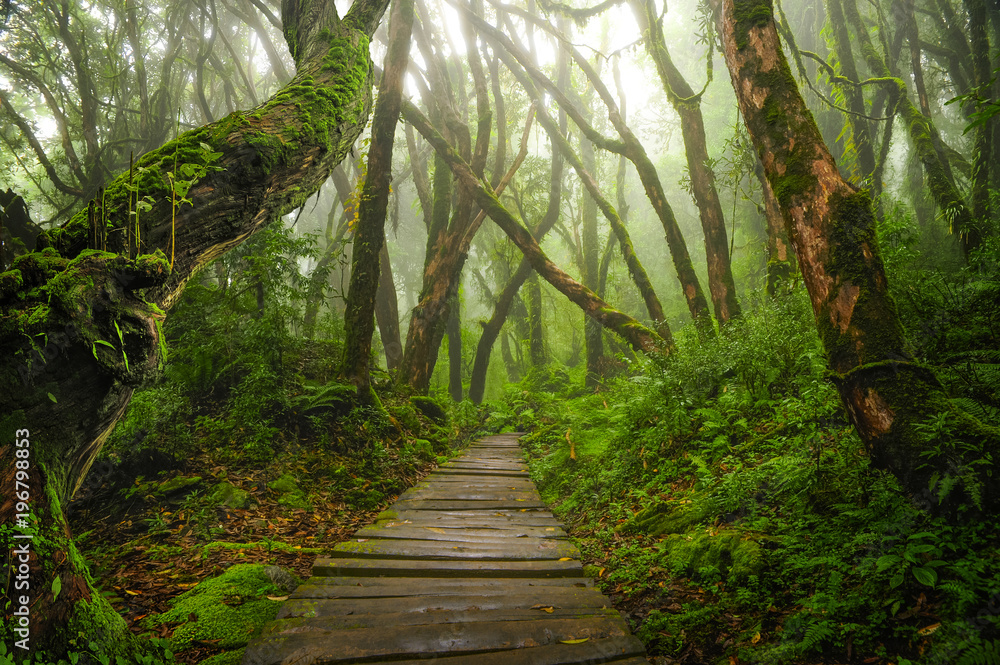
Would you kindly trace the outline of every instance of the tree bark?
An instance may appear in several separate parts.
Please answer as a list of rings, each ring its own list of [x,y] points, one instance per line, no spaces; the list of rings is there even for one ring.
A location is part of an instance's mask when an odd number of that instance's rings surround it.
[[[526,283],[525,295],[527,300],[528,310],[528,321],[529,333],[528,342],[530,362],[533,367],[543,367],[547,361],[544,345],[544,337],[542,297],[542,290],[536,273],[532,273]]]
[[[997,168],[993,160],[993,124],[997,121],[995,117],[975,128],[973,153],[971,202],[973,214],[982,225],[990,220],[990,204],[989,193],[991,169]],[[976,103],[977,108],[990,99],[990,91],[992,79],[989,53],[990,45],[987,30],[987,12],[984,0],[963,0],[969,16],[969,29],[976,86],[978,91]]]
[[[374,112],[366,178],[360,196],[352,256],[352,267],[344,319],[344,352],[339,374],[357,388],[359,398],[369,401],[371,395],[370,376],[371,342],[374,331],[376,298],[381,276],[380,257],[385,245],[385,224],[390,187],[393,147],[402,94],[403,75],[409,62],[410,39],[414,13],[413,0],[395,0],[389,23],[389,43],[379,90],[378,102]]]
[[[392,374],[398,370],[402,357],[402,350],[399,321],[397,296],[387,243],[383,243],[379,261],[380,268],[379,285],[376,295],[375,308],[375,315],[384,351],[386,356],[387,368]]]
[[[765,170],[759,159],[755,159],[755,174],[761,185],[763,204],[763,214],[766,224],[768,256],[766,279],[766,291],[769,296],[774,297],[783,286],[788,287],[795,270],[793,255],[789,252],[788,238],[780,208],[765,174]]]
[[[731,264],[725,219],[715,182],[715,176],[709,156],[701,107],[701,93],[696,94],[672,62],[651,0],[632,0],[633,11],[639,23],[647,51],[656,66],[663,87],[671,104],[679,116],[693,195],[697,206],[704,235],[710,294],[716,318],[721,326],[741,315]]]
[[[431,125],[415,106],[404,102],[403,115],[432,145],[437,153],[445,160],[463,186],[474,196],[475,200],[531,262],[532,267],[548,282],[606,328],[618,334],[637,351],[654,352],[664,347],[663,339],[657,334],[626,314],[614,309],[588,289],[570,277],[548,258],[528,231],[496,198],[489,187]]]
[[[458,402],[462,401],[463,397],[462,370],[462,341],[461,330],[460,299],[457,294],[450,301],[446,333],[448,337],[449,383],[449,393],[453,401]]]
[[[68,530],[63,510],[128,403],[135,387],[157,369],[161,339],[159,324],[194,272],[277,217],[302,205],[350,149],[365,124],[372,103],[368,41],[385,8],[385,0],[358,0],[341,21],[331,0],[286,0],[282,11],[285,36],[298,69],[295,78],[264,105],[190,132],[139,158],[135,186],[155,203],[140,219],[144,244],[161,252],[133,259],[87,248],[90,231],[88,209],[81,210],[64,227],[40,235],[38,251],[20,257],[0,278],[0,435],[5,443],[27,440],[30,517],[25,531],[32,534],[30,562],[31,648],[64,658],[78,634],[96,643],[103,654],[138,663],[139,646],[115,611],[97,590]],[[110,230],[121,229],[130,218],[128,176],[123,174],[108,186],[102,216]],[[189,164],[191,204],[172,209],[168,172]],[[2,521],[12,524],[11,506],[5,493]],[[12,473],[13,454],[4,456],[3,478]],[[163,252],[170,253],[172,236],[177,238],[172,269]],[[62,592],[53,594],[53,582],[59,578]]]
[[[771,0],[714,0],[728,68],[746,124],[780,205],[811,300],[828,365],[844,405],[874,464],[891,471],[916,501],[932,512],[951,512],[964,501],[996,512],[1000,505],[996,492],[985,492],[996,475],[998,454],[1000,430],[983,424],[955,408],[932,371],[912,361],[895,305],[890,295],[880,255],[870,197],[844,181],[800,95],[782,51],[772,15]],[[920,428],[942,412],[947,414],[952,442],[926,441]],[[953,479],[961,490],[942,497]]]

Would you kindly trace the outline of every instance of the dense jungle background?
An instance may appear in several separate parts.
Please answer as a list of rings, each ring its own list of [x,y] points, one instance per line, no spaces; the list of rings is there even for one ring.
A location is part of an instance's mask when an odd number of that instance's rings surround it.
[[[376,517],[396,496],[480,434],[521,431],[533,478],[586,556],[588,568],[660,664],[1000,665],[1000,480],[1000,5],[994,0],[607,0],[593,6],[544,0],[357,0],[353,6],[322,0],[5,0],[0,3],[0,369],[5,613],[0,663],[239,663],[245,646],[322,553]],[[14,646],[14,514],[25,512],[35,535],[33,649],[28,657]],[[15,442],[31,429],[31,466],[17,467]],[[13,491],[15,479],[32,487],[27,509]]]

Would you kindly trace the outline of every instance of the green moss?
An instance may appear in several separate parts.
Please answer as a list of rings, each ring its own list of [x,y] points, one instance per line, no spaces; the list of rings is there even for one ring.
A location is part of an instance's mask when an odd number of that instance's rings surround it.
[[[426,416],[437,423],[447,423],[447,413],[444,407],[437,402],[433,398],[426,396],[412,396],[409,401],[420,411]]]
[[[307,510],[313,508],[305,493],[300,488],[297,480],[292,474],[286,473],[277,479],[269,483],[268,487],[279,494],[278,503],[293,509],[303,509]]]
[[[281,602],[268,600],[267,596],[281,596],[285,593],[270,580],[261,564],[239,564],[232,567],[218,577],[203,581],[171,602],[171,610],[143,621],[146,628],[154,629],[163,624],[181,622],[170,639],[171,647],[176,652],[190,647],[194,641],[212,641],[222,649],[233,649],[245,646],[251,638],[258,634],[265,623],[274,619]]]
[[[12,296],[23,288],[24,284],[23,276],[20,270],[15,270],[4,271],[0,276],[0,298],[7,298]]]
[[[161,484],[155,491],[155,495],[164,496],[174,494],[188,490],[193,490],[194,487],[201,483],[202,479],[200,476],[189,477],[181,476],[176,476]]]
[[[213,656],[207,659],[200,661],[200,665],[241,665],[245,651],[245,647],[238,649],[224,652]]]
[[[211,505],[223,505],[232,508],[246,508],[252,500],[249,493],[234,486],[227,482],[223,481],[216,485],[211,491],[208,496],[208,500]]]
[[[766,27],[773,19],[773,9],[771,0],[752,0],[754,1],[734,2],[733,8],[734,30],[737,47],[741,50],[746,47],[748,40],[748,34],[751,29]]]
[[[764,567],[763,551],[759,543],[750,539],[744,539],[739,532],[725,529],[719,531],[699,529],[683,534],[674,534],[667,537],[662,546],[665,557],[672,571],[686,575],[711,577],[716,573],[730,584],[738,584],[746,581],[749,576],[758,574]]]

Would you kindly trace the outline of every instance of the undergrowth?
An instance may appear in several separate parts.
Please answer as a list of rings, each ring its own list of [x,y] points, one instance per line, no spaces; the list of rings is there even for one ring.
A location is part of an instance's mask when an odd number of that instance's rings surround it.
[[[824,377],[825,360],[804,292],[752,305],[743,319],[730,325],[713,341],[698,340],[686,328],[678,337],[678,351],[670,357],[632,362],[626,375],[609,381],[600,393],[538,391],[537,377],[508,388],[503,400],[490,406],[490,423],[512,430],[526,430],[532,477],[557,514],[574,525],[574,535],[604,589],[633,624],[651,654],[664,663],[862,663],[1000,663],[1000,540],[993,525],[979,520],[957,525],[930,518],[912,505],[894,477],[871,466],[862,443],[849,424],[835,389]],[[921,307],[938,292],[950,296],[935,313],[949,325],[914,342],[920,360],[934,364],[959,403],[985,418],[994,412],[1000,381],[990,347],[996,349],[995,297],[983,298],[997,283],[969,278],[967,283],[914,291],[904,310],[912,329]],[[974,323],[959,332],[950,325],[958,315]]]

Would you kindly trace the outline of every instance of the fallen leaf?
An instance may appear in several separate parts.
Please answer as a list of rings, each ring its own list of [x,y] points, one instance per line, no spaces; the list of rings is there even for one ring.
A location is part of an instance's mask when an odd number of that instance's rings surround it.
[[[549,606],[541,604],[537,604],[530,607],[530,609],[535,609],[544,611],[547,613],[552,613],[554,610],[554,606]]]
[[[936,623],[928,626],[918,631],[918,635],[924,636],[929,635],[935,632],[941,625],[940,623]]]
[[[761,635],[758,631],[750,641],[754,644],[758,643],[761,639]]]
[[[560,561],[569,561],[573,559],[569,557],[568,557],[564,557],[557,559]]]
[[[288,595],[282,596],[271,596],[270,595],[266,596],[267,599],[273,601],[283,601],[287,600],[289,596]]]
[[[579,638],[581,639],[560,640],[560,643],[565,644],[580,644],[588,641],[590,638]]]
[[[141,595],[141,591],[124,590],[126,591],[124,592],[129,595],[134,596]]]

